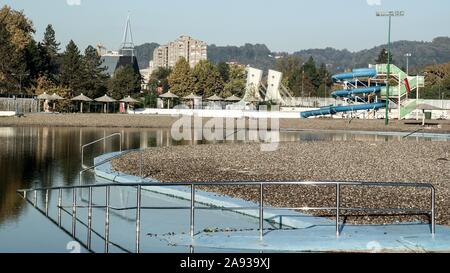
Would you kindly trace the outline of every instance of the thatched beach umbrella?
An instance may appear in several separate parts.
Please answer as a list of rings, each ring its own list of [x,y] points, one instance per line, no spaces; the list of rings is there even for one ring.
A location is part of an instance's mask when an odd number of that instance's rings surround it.
[[[80,95],[75,97],[70,100],[75,101],[80,101],[81,103],[80,108],[80,112],[83,113],[83,102],[89,102],[93,101],[92,99],[86,96],[81,93]]]
[[[234,95],[231,96],[225,99],[225,101],[230,102],[236,102],[241,100],[242,99]]]
[[[60,100],[64,100],[64,98],[55,93],[54,92],[52,96],[51,94],[51,99],[53,102],[53,111],[55,111],[55,107],[56,101]]]
[[[178,96],[174,94],[169,91],[159,96],[160,98],[164,98],[168,99],[168,110],[170,107],[170,100],[173,100],[175,98],[179,98]]]
[[[40,100],[52,100],[52,96],[47,94],[45,91],[43,94],[37,96],[37,99]]]
[[[47,94],[45,91],[43,94],[37,96],[38,101],[39,100],[50,101],[52,100],[52,96]],[[39,102],[39,106],[40,108],[40,104]],[[45,103],[44,106],[45,108]],[[44,110],[45,112],[45,109]]]
[[[185,100],[192,100],[192,108],[194,108],[195,100],[198,100],[203,98],[200,96],[198,96],[193,93],[192,93],[189,95],[182,98]]]
[[[206,99],[209,101],[221,101],[225,100],[221,97],[214,94],[214,95]]]
[[[104,96],[100,97],[95,99],[95,101],[104,103],[104,111],[106,114],[107,110],[107,105],[108,103],[112,103],[116,102],[116,100],[112,98],[105,94]]]
[[[135,99],[131,98],[131,96],[127,96],[129,97],[126,97],[121,100],[119,101],[121,102],[123,102],[127,103],[127,111],[129,111],[129,107],[130,103],[138,103],[139,101]]]

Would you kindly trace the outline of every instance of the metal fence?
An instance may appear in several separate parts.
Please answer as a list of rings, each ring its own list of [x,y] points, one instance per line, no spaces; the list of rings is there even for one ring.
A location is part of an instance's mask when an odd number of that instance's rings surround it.
[[[22,197],[38,208],[37,192],[45,192],[44,210],[40,211],[49,218],[49,194],[53,191],[58,191],[57,207],[58,213],[57,218],[54,222],[61,228],[61,215],[62,211],[71,214],[72,218],[72,228],[71,232],[66,232],[72,235],[75,239],[77,222],[80,221],[77,217],[77,209],[88,209],[88,222],[86,226],[88,230],[87,243],[79,242],[91,251],[91,244],[92,232],[100,233],[92,230],[92,208],[98,208],[105,209],[104,230],[104,251],[108,252],[110,243],[109,237],[110,211],[136,210],[135,247],[135,252],[140,252],[141,210],[159,210],[163,209],[190,210],[189,234],[193,239],[195,234],[195,212],[202,209],[215,210],[259,210],[259,236],[262,241],[264,234],[264,210],[284,210],[319,211],[335,211],[335,228],[336,236],[340,236],[341,230],[340,219],[343,211],[362,211],[367,213],[376,211],[378,215],[381,213],[404,212],[426,214],[430,216],[430,229],[433,237],[435,233],[435,189],[432,184],[426,183],[405,183],[383,182],[353,182],[303,181],[284,181],[280,182],[210,182],[206,183],[194,182],[164,183],[129,183],[125,184],[115,183],[86,185],[54,187],[27,189],[18,191]],[[421,188],[430,190],[430,208],[426,210],[415,208],[354,208],[342,206],[341,201],[341,186],[360,187],[385,187]],[[330,186],[335,187],[335,207],[270,207],[264,205],[264,189],[275,185],[295,185],[299,186],[316,185]],[[210,187],[212,186],[254,186],[259,188],[260,194],[260,198],[258,206],[248,207],[220,207],[214,206],[200,207],[196,207],[196,188],[201,187]],[[176,186],[183,186],[190,187],[190,207],[146,207],[142,206],[142,187],[173,187]],[[129,207],[113,207],[110,202],[111,188],[115,187],[131,187],[136,188],[136,205]],[[92,190],[101,188],[104,188],[105,201],[105,205],[93,205],[93,199]],[[89,193],[87,205],[81,205],[77,204],[77,191],[87,189]],[[72,203],[68,206],[63,204],[63,190],[67,190],[72,191]],[[28,197],[31,192],[34,197],[30,200]],[[64,209],[71,208],[71,212]]]
[[[35,113],[39,111],[39,104],[38,100],[30,98],[8,98],[0,97],[0,111],[14,111],[18,113]]]

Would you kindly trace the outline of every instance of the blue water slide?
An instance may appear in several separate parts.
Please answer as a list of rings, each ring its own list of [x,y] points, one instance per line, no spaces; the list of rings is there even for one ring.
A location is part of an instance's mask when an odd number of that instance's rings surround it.
[[[356,111],[365,110],[377,110],[385,107],[386,106],[385,102],[377,102],[379,103],[363,104],[344,106],[331,106],[323,107],[317,110],[308,111],[302,112],[300,113],[302,118],[307,118],[315,116],[329,115],[333,115],[340,112]]]
[[[353,71],[351,72],[343,73],[332,76],[332,80],[336,82],[336,81],[340,81],[349,79],[353,79],[361,77],[374,77],[378,74],[377,73],[376,69],[369,68],[366,68],[362,69],[353,69]]]
[[[363,94],[376,93],[380,92],[382,87],[380,86],[374,86],[372,87],[358,88],[346,90],[340,90],[336,91],[331,94],[333,98],[342,97],[348,97],[352,95]]]

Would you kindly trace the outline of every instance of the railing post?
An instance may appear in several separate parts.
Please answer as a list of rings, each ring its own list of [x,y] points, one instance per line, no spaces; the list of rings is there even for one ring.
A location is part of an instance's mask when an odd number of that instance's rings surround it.
[[[76,216],[77,200],[77,189],[75,188],[73,188],[73,193],[72,210],[72,233],[73,237],[76,237]]]
[[[140,179],[142,183],[143,181],[143,150],[141,150],[140,153]]]
[[[339,221],[340,213],[340,184],[338,183],[336,183],[336,236],[339,237],[340,235]]]
[[[49,191],[47,188],[45,195],[45,212],[47,217],[48,217],[49,209]]]
[[[92,187],[89,187],[88,202],[88,230],[87,234],[88,238],[87,239],[87,243],[88,249],[91,249],[92,230],[92,191],[93,191]]]
[[[138,185],[137,190],[137,194],[136,199],[137,197],[136,212],[136,253],[140,253],[140,233],[141,209],[141,185]]]
[[[121,153],[122,151],[122,145],[123,137],[123,133],[121,133],[119,134],[120,138],[119,149]]]
[[[84,168],[84,148],[85,147],[81,146],[81,167]]]
[[[194,235],[195,223],[195,188],[194,184],[191,184],[191,200],[190,217],[190,235],[192,239]]]
[[[61,215],[62,199],[62,189],[60,188],[58,192],[58,226],[61,227]]]
[[[105,248],[105,253],[108,253],[109,249],[109,216],[110,198],[110,186],[106,186],[106,196],[105,215],[105,245],[104,250]]]
[[[432,207],[431,212],[431,223],[432,227],[431,228],[433,238],[435,234],[435,202],[435,189],[433,186],[431,189],[432,193],[432,197],[431,204]]]
[[[37,190],[34,190],[34,199],[33,204],[35,208],[37,205]]]
[[[259,232],[260,238],[262,241],[263,236],[264,224],[264,215],[263,206],[264,198],[263,183],[261,183],[260,186],[260,194],[259,211]]]

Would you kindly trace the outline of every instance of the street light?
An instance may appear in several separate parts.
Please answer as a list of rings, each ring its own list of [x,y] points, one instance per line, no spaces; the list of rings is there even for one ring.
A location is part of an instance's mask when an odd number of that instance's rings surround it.
[[[406,73],[409,77],[409,57],[413,56],[412,55],[411,53],[407,53],[404,55],[406,58]]]
[[[391,43],[391,18],[394,17],[401,17],[405,15],[405,11],[380,11],[376,12],[376,17],[389,17],[388,39],[388,55],[387,60],[388,58],[387,71],[386,93],[386,106],[385,125],[387,126],[389,123],[389,117],[388,119],[389,111],[390,81],[390,73]]]

